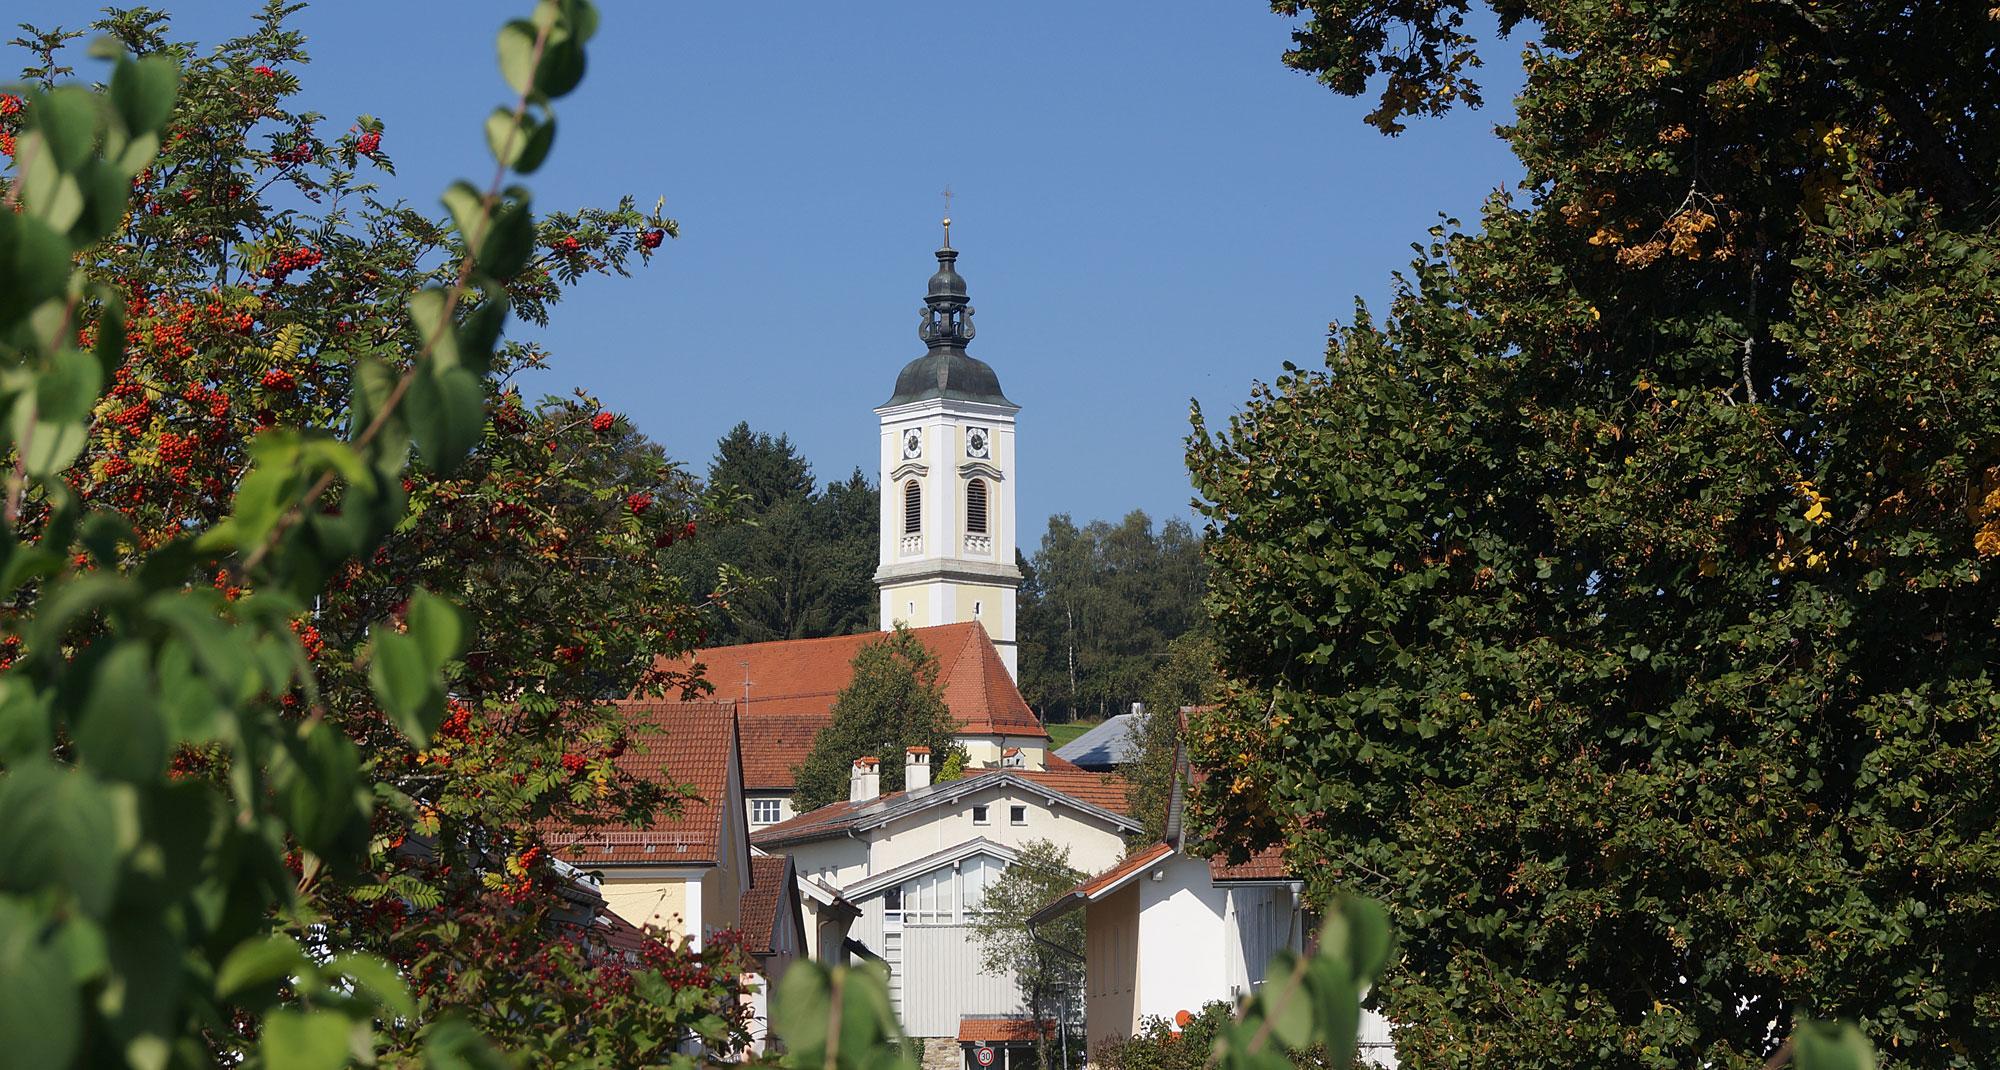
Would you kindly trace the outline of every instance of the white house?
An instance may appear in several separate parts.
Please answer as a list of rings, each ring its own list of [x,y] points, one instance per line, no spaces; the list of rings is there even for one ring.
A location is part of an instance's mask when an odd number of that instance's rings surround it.
[[[1185,837],[1183,784],[1191,777],[1184,756],[1176,756],[1181,775],[1169,805],[1165,840],[1140,849],[1037,911],[1029,922],[1039,926],[1076,910],[1085,910],[1086,1020],[1090,1042],[1136,1035],[1149,1017],[1175,1022],[1213,1002],[1235,1003],[1266,982],[1274,955],[1283,948],[1304,952],[1315,938],[1315,920],[1300,896],[1304,886],[1288,868],[1279,848],[1269,848],[1240,863],[1192,857]],[[1396,1064],[1387,1020],[1364,1009],[1360,1032],[1360,1059],[1392,1067]]]
[[[918,786],[887,796],[878,796],[879,765],[872,757],[856,762],[849,801],[832,804],[753,834],[753,842],[762,850],[790,855],[801,874],[828,887],[861,909],[850,933],[852,944],[888,963],[896,1007],[910,1036],[940,1039],[956,1048],[962,1020],[970,1015],[1023,1014],[1014,979],[983,974],[969,923],[978,912],[984,891],[1029,840],[1045,839],[1069,846],[1071,865],[1088,872],[1112,865],[1123,854],[1124,838],[1141,827],[1125,814],[1124,782],[1087,772],[1007,769],[980,771],[946,783],[930,784],[929,754],[915,751],[905,756],[907,782]]]

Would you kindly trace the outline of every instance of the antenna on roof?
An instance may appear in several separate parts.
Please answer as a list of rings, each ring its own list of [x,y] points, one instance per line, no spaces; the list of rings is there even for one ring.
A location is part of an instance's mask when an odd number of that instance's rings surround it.
[[[744,669],[743,689],[744,687],[743,700],[744,709],[747,714],[750,698],[750,691],[751,685],[748,661],[741,661],[737,663]]]

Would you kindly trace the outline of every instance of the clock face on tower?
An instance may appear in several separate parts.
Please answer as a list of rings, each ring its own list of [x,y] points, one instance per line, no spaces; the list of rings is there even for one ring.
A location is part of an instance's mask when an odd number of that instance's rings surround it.
[[[989,429],[977,427],[968,427],[966,434],[966,457],[983,460],[989,456]]]
[[[902,456],[906,459],[920,458],[922,454],[923,435],[921,429],[913,428],[903,431],[902,448]]]

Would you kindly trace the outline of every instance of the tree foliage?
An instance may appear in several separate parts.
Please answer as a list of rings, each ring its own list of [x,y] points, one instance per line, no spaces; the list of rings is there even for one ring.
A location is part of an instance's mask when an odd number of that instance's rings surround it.
[[[1052,1021],[1062,1017],[1082,1041],[1081,1025],[1084,941],[1084,912],[1075,910],[1047,924],[1031,928],[1028,917],[1082,882],[1088,875],[1069,865],[1069,846],[1040,838],[1018,845],[1017,856],[988,887],[970,929],[978,944],[982,969],[990,975],[1014,980],[1033,1021]],[[1049,1057],[1047,1038],[1042,1038],[1041,1066],[1060,1065]]]
[[[1185,521],[1175,518],[1157,528],[1143,511],[1133,511],[1115,525],[1099,520],[1079,528],[1066,513],[1053,516],[1034,556],[1021,559],[1023,579],[1018,610],[1022,693],[1046,720],[1060,722],[1125,712],[1142,694],[1173,640],[1198,626],[1206,575],[1199,541]]]
[[[1207,634],[1195,633],[1180,637],[1169,644],[1166,659],[1144,690],[1144,717],[1135,722],[1130,740],[1138,757],[1120,770],[1128,781],[1127,796],[1129,811],[1144,826],[1140,842],[1153,843],[1164,837],[1168,810],[1180,766],[1183,711],[1204,707],[1218,698],[1222,683],[1216,667],[1216,645]]]
[[[848,798],[852,765],[856,759],[871,755],[881,761],[879,789],[882,794],[903,790],[906,749],[913,746],[929,747],[936,770],[958,749],[954,737],[958,727],[943,699],[938,660],[912,631],[900,625],[863,645],[852,662],[853,676],[833,703],[831,724],[820,731],[802,764],[795,768],[795,810],[802,812]]]
[[[863,633],[876,630],[879,606],[873,575],[879,552],[879,498],[875,486],[857,469],[846,479],[816,488],[810,464],[799,455],[786,437],[751,431],[747,423],[740,423],[719,442],[709,470],[708,489],[711,496],[738,500],[743,510],[742,522],[716,528],[711,537],[675,548],[673,566],[689,585],[706,584],[729,593],[704,612],[704,627],[714,645]]]
[[[524,403],[505,381],[546,355],[500,337],[508,315],[541,321],[566,284],[649,257],[673,224],[630,207],[532,216],[526,190],[505,181],[539,166],[555,127],[551,104],[579,79],[595,9],[563,0],[501,30],[501,69],[517,96],[487,127],[499,168],[485,192],[461,182],[445,195],[449,223],[376,198],[356,170],[388,167],[384,123],[365,115],[337,139],[315,134],[324,117],[286,110],[305,56],[280,4],[266,6],[255,31],[205,54],[169,39],[163,14],[116,10],[98,24],[122,59],[99,91],[64,85],[67,33],[27,30],[29,89],[0,98],[0,147],[13,161],[0,214],[0,382],[11,467],[0,550],[5,632],[0,691],[0,990],[0,1046],[12,1066],[334,1066],[357,1060],[491,1063],[463,1016],[541,1061],[664,1059],[697,1032],[723,1047],[744,1036],[738,961],[727,948],[616,954],[555,920],[565,884],[533,842],[537,822],[637,820],[675,802],[679,789],[621,778],[610,761],[631,742],[602,697],[691,682],[644,677],[656,654],[695,642],[694,615],[659,557],[688,533],[700,507],[678,470],[589,398]]]
[[[1214,611],[1232,701],[1196,735],[1196,753],[1213,768],[1200,808],[1251,843],[1281,838],[1319,890],[1359,888],[1388,902],[1406,938],[1379,994],[1406,1066],[1760,1066],[1798,1014],[1853,1017],[1895,1067],[1979,1066],[1999,1045],[2000,971],[1980,948],[2000,924],[2000,839],[1986,773],[1999,758],[2000,324],[1995,317],[1993,54],[2000,26],[1980,5],[1496,3],[1501,22],[1538,27],[1509,140],[1527,171],[1519,192],[1491,198],[1476,234],[1439,226],[1381,325],[1363,312],[1333,336],[1325,371],[1288,369],[1214,436],[1197,419],[1188,459],[1213,528]],[[1420,114],[1465,98],[1467,3],[1276,4],[1309,17],[1287,61],[1352,94],[1383,70],[1381,118]]]

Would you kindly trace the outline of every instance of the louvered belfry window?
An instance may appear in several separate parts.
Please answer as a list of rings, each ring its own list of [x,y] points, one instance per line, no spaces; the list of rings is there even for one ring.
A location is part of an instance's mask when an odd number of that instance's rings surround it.
[[[921,533],[922,495],[920,483],[914,479],[906,482],[904,489],[905,509],[905,522],[904,533],[912,535]]]
[[[988,495],[986,483],[981,479],[972,479],[967,485],[967,533],[982,535],[988,533]]]

